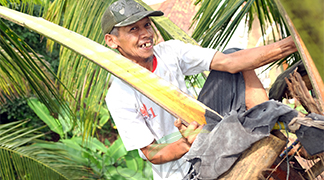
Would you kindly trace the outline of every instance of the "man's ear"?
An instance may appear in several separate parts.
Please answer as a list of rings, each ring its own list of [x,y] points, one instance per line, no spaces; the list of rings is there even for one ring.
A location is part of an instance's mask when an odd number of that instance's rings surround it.
[[[117,37],[113,35],[109,34],[105,34],[105,41],[106,43],[110,48],[117,49],[118,45],[116,43],[117,41]]]

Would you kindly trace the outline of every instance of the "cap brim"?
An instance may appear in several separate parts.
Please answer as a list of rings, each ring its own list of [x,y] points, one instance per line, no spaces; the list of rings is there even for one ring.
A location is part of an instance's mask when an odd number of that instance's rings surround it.
[[[162,16],[164,13],[161,11],[143,11],[141,12],[140,12],[131,16],[119,23],[114,26],[116,27],[120,27],[127,26],[131,24],[135,23],[140,20],[148,16]]]

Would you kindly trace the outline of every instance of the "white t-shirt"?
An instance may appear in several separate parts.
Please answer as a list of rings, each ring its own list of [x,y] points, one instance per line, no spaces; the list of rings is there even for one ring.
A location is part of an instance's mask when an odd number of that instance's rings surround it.
[[[106,97],[106,102],[116,125],[119,133],[125,146],[128,151],[145,147],[149,145],[155,140],[159,143],[171,143],[180,139],[181,135],[177,128],[173,125],[176,118],[162,108],[130,86],[117,78],[115,78],[110,88]],[[203,48],[189,44],[186,44],[181,41],[175,40],[171,40],[154,46],[154,54],[157,60],[157,66],[153,73],[176,86],[185,93],[190,94],[186,86],[184,79],[185,75],[191,75],[200,73],[204,71],[208,71],[210,66],[211,61],[216,51],[212,49]],[[159,165],[152,164],[154,179],[171,179],[178,180],[183,178],[188,172],[190,165],[183,157],[178,160]],[[139,149],[140,156],[145,159],[145,157]]]

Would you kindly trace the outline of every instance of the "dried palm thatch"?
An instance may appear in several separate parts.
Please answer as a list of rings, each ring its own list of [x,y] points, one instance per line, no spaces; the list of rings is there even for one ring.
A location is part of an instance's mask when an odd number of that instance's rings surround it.
[[[303,173],[292,170],[291,169],[291,173],[294,178],[303,179],[322,179],[324,176],[324,153],[317,154],[313,156],[308,155],[304,148],[299,144],[295,147],[294,153],[290,153],[290,159],[294,158],[297,160],[294,162],[298,164],[294,166],[299,167],[304,169]],[[296,69],[292,75],[291,73],[289,78],[285,78],[291,96],[301,103],[303,107],[307,110],[308,113],[312,113],[323,114],[320,105],[311,96],[300,74],[299,74]],[[276,179],[271,175],[280,169],[284,171],[288,169],[284,162],[285,158],[283,158],[280,162],[276,163],[277,165],[271,172],[267,179]]]

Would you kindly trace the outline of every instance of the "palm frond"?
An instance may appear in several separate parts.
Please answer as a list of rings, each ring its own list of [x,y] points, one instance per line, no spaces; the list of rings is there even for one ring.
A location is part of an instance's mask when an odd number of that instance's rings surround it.
[[[0,82],[0,101],[4,102],[8,99],[17,98],[26,98],[30,94],[34,94],[53,112],[59,113],[63,110],[64,111],[71,112],[70,111],[63,99],[60,97],[51,77],[56,78],[55,74],[50,69],[46,63],[24,42],[9,28],[0,20],[0,68],[0,72],[2,79]]]
[[[272,11],[268,12],[263,11],[268,8],[273,8],[271,3],[267,0],[229,0],[223,1],[217,0],[219,1],[202,1],[201,7],[197,13],[194,18],[193,25],[195,25],[195,30],[192,36],[197,41],[202,41],[201,45],[204,47],[211,47],[215,48],[224,46],[231,36],[236,29],[239,23],[244,17],[248,16],[249,19],[246,21],[251,29],[251,24],[254,19],[258,18],[260,22],[261,30],[263,33],[267,27],[272,20]],[[281,23],[280,21],[275,23]],[[197,3],[201,1],[197,1]]]
[[[9,179],[7,180],[16,179],[30,179],[41,180],[45,179],[58,180],[69,179],[54,169],[49,167],[45,164],[35,159],[21,153],[17,151],[8,149],[9,148],[0,147],[0,159],[1,159],[0,163],[2,168],[0,170],[0,175],[4,180]]]
[[[0,7],[2,11],[0,14],[11,20],[11,15],[15,15],[14,20],[19,22],[26,27],[34,30],[65,45],[67,47],[86,57],[125,81],[151,99],[176,117],[186,120],[190,123],[194,120],[200,123],[205,123],[204,114],[206,110],[213,111],[196,100],[185,94],[171,84],[153,74],[146,69],[120,55],[119,55],[97,43],[78,34],[42,19],[37,19],[34,17],[11,10],[7,8]],[[95,123],[91,120],[88,127],[93,128]],[[57,36],[57,34],[52,32],[60,32],[60,36]],[[181,99],[181,101],[176,101],[173,99]],[[93,108],[97,110],[99,108]],[[90,131],[86,129],[88,133]]]
[[[74,113],[78,113],[82,128],[84,133],[88,135],[93,134],[99,117],[99,113],[101,106],[105,101],[104,100],[108,88],[110,76],[109,73],[90,61],[78,54],[64,47],[62,47],[60,51],[60,62],[57,76],[58,75],[61,81],[65,84],[67,89],[73,93],[73,97],[72,99],[64,89],[61,93],[70,106]],[[104,38],[101,32],[101,17],[105,10],[113,1],[99,1],[93,0],[67,1],[57,0],[53,2],[44,15],[44,18],[91,39],[104,45]],[[54,45],[54,41],[48,41],[48,47],[50,48]]]
[[[33,12],[36,5],[38,5],[41,7],[45,7],[46,10],[50,3],[50,0],[27,0],[29,1],[23,0],[24,1],[18,0],[0,0],[0,5],[3,6],[9,7],[12,9],[20,10],[21,12],[25,12],[29,14],[33,15]],[[37,15],[41,15],[42,10],[41,12]]]
[[[236,30],[241,21],[244,20],[247,27],[251,30],[253,20],[258,19],[264,44],[268,44],[286,37],[290,35],[286,25],[281,16],[275,3],[271,0],[227,0],[223,1],[219,0],[215,1],[207,0],[197,0],[196,4],[201,3],[201,6],[194,18],[192,26],[195,28],[192,37],[204,47],[214,48],[223,51]],[[284,59],[290,64],[300,60],[297,52]],[[271,41],[267,32],[267,28],[272,28],[271,35]],[[274,64],[280,65],[283,61],[279,62]]]
[[[82,174],[82,169],[76,171],[77,164],[73,161],[69,161],[63,150],[55,149],[50,150],[38,146],[30,145],[40,137],[44,135],[39,133],[38,130],[43,128],[23,127],[27,121],[16,121],[8,124],[0,125],[0,178],[5,180],[8,179],[41,179],[73,179],[76,177],[80,179],[83,176],[77,176],[77,174]],[[70,172],[74,169],[73,173]]]

